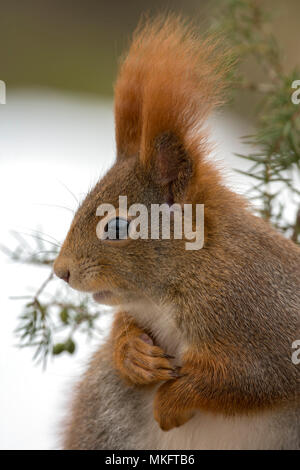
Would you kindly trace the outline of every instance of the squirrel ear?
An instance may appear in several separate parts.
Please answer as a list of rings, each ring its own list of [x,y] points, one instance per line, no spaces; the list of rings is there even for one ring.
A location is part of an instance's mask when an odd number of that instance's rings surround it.
[[[157,138],[153,147],[153,156],[151,160],[151,167],[152,179],[158,184],[162,186],[168,186],[172,193],[173,199],[177,200],[182,198],[183,194],[187,187],[193,173],[193,162],[177,138],[173,135],[169,133],[165,133]]]

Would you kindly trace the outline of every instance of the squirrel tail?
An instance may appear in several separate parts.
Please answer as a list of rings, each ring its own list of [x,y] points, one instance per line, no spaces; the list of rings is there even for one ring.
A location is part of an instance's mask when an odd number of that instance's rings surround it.
[[[157,137],[166,133],[174,135],[181,143],[186,151],[203,155],[207,150],[207,137],[203,124],[212,110],[224,102],[224,91],[226,87],[226,76],[230,68],[229,54],[220,51],[220,41],[214,37],[207,37],[201,41],[193,25],[184,22],[180,17],[170,15],[166,17],[159,17],[152,21],[142,22],[135,31],[129,51],[121,65],[115,88],[115,113],[117,152],[118,158],[124,158],[128,156],[139,155],[140,160],[146,165],[150,160]]]

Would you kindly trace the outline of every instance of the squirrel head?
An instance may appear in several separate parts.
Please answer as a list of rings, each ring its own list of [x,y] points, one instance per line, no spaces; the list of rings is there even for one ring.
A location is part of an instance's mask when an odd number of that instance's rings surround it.
[[[110,240],[101,238],[98,232],[113,229],[127,230],[129,222],[122,218],[120,214],[107,211],[103,220],[96,214],[100,204],[109,204],[118,210],[120,196],[127,196],[127,207],[142,203],[151,215],[151,204],[205,204],[205,241],[209,238],[231,195],[223,187],[218,172],[206,158],[209,151],[206,131],[203,126],[209,113],[223,101],[224,77],[228,70],[224,56],[218,55],[216,41],[208,38],[200,42],[192,26],[185,26],[179,18],[169,17],[141,25],[134,34],[128,55],[121,65],[115,88],[115,111],[117,156],[116,163],[96,185],[78,209],[60,253],[54,264],[54,272],[76,289],[96,294],[95,298],[101,303],[118,304],[130,297],[148,296],[158,301],[182,280],[183,272],[202,254],[186,250],[186,239],[175,239],[172,229],[170,239],[162,239],[160,231],[158,239],[147,238]]]

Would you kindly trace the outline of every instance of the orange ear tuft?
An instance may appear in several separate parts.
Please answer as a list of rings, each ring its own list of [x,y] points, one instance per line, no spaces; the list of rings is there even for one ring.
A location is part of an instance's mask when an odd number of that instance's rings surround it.
[[[164,134],[173,135],[188,153],[206,151],[206,133],[201,128],[211,110],[223,102],[224,78],[229,68],[225,65],[228,56],[218,54],[218,43],[213,37],[200,41],[192,25],[185,25],[181,19],[169,15],[166,19],[161,17],[138,27],[134,34],[129,52],[121,67],[115,88],[115,107],[116,135],[118,158],[139,154],[141,161],[147,166],[153,157],[157,138]]]

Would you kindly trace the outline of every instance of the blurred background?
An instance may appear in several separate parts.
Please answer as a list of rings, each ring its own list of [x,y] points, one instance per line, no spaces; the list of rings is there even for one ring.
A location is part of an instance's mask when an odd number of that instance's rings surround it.
[[[226,2],[219,0],[141,0],[132,0],[128,1],[116,0],[109,2],[98,0],[88,0],[84,2],[77,0],[50,1],[26,0],[22,2],[17,0],[0,0],[0,39],[1,79],[7,83],[10,94],[14,89],[27,88],[47,88],[76,93],[88,93],[95,97],[112,97],[114,80],[120,55],[127,46],[131,34],[142,15],[168,11],[181,13],[197,21],[199,28],[204,30],[211,25],[217,12]],[[284,53],[283,61],[286,67],[290,68],[299,63],[299,55],[296,51],[299,38],[300,3],[296,0],[260,0],[266,10],[272,13],[271,30],[275,33]],[[249,63],[247,72],[250,78],[255,78],[257,70]],[[243,102],[239,104],[243,110]]]
[[[0,0],[0,79],[6,83],[6,105],[0,105],[0,187],[1,209],[0,240],[2,245],[13,247],[18,242],[10,230],[28,234],[37,229],[46,234],[50,244],[63,240],[80,199],[111,164],[114,158],[113,87],[120,55],[126,48],[131,34],[142,14],[153,14],[163,11],[180,12],[196,21],[204,31],[213,21],[217,10],[226,3],[221,0],[126,1],[114,0],[109,2],[100,0],[74,1]],[[32,351],[17,348],[14,332],[23,300],[10,300],[12,296],[25,295],[35,290],[48,275],[48,270],[13,264],[4,253],[0,253],[1,307],[0,350],[0,449],[50,449],[59,447],[59,423],[63,417],[71,386],[81,371],[100,339],[90,342],[84,341],[75,356],[64,355],[58,359],[52,360],[45,371],[32,363]],[[213,156],[223,168],[227,183],[243,194],[249,185],[248,179],[233,172],[234,168],[246,168],[245,164],[234,155],[246,151],[239,137],[251,132],[255,123],[256,98],[243,89],[224,111],[211,119],[212,136],[216,144]],[[284,68],[289,69],[300,64],[299,48],[300,2],[296,0],[260,0],[272,13],[270,28],[281,46]],[[261,72],[250,59],[241,65],[250,82],[260,80]],[[101,330],[106,331],[110,322],[109,316],[103,315]]]

